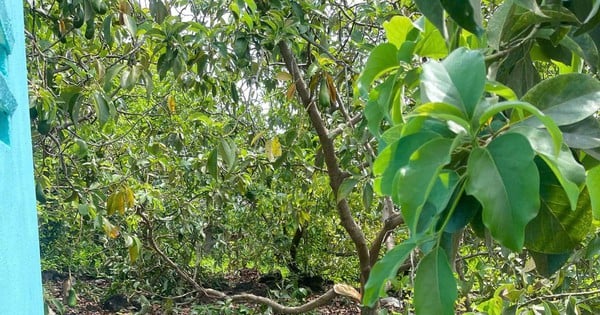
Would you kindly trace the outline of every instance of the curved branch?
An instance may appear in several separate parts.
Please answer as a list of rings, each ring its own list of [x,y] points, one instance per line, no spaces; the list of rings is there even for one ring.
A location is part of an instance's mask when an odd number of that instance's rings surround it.
[[[239,301],[251,302],[266,305],[272,308],[275,313],[290,314],[300,314],[308,312],[317,308],[325,305],[331,302],[338,294],[332,288],[318,298],[307,303],[299,306],[291,307],[282,305],[268,298],[251,294],[240,294],[227,297],[233,301],[241,302]]]
[[[403,218],[400,214],[396,213],[384,221],[384,226],[379,232],[372,244],[370,251],[370,262],[372,266],[377,262],[379,253],[381,249],[381,246],[384,242],[386,238],[392,230],[404,222]]]
[[[176,271],[176,273],[192,286],[198,292],[202,293],[205,297],[213,299],[228,299],[235,302],[249,302],[266,305],[272,308],[275,313],[288,314],[300,314],[308,312],[331,302],[338,295],[333,288],[328,291],[316,299],[299,306],[285,306],[269,298],[247,293],[232,295],[228,295],[223,292],[213,289],[205,288],[199,283],[188,273],[182,269],[160,249],[154,237],[152,229],[152,225],[146,214],[143,213],[144,207],[139,205],[136,212],[140,216],[147,227],[147,238],[150,244],[151,249],[155,251],[159,256],[163,260]]]

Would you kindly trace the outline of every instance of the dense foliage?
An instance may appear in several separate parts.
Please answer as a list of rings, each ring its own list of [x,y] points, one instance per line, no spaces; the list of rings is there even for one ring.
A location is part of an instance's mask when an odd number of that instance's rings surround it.
[[[379,298],[391,293],[406,302],[402,311],[430,314],[476,311],[498,314],[505,312],[596,312],[600,304],[596,287],[600,243],[594,236],[600,212],[600,126],[598,120],[600,85],[596,77],[600,56],[600,1],[497,1],[308,1],[246,0],[224,1],[31,0],[25,3],[30,96],[43,267],[113,279],[112,290],[130,296],[179,296],[193,290],[201,298],[251,300],[283,312],[300,311],[251,296],[227,296],[218,290],[217,276],[245,268],[282,272],[281,291],[301,275],[317,275],[360,288],[364,314],[376,312]],[[353,296],[351,288],[337,285],[332,293]],[[302,303],[283,299],[281,294],[271,293],[285,304]]]

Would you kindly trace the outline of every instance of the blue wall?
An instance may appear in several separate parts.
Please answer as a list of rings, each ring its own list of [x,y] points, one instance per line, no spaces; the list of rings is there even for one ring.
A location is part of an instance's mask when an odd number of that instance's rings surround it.
[[[39,252],[38,230],[34,184],[27,83],[25,59],[25,47],[22,0],[0,0],[0,82],[0,144],[0,314],[30,315],[43,314],[43,307]]]

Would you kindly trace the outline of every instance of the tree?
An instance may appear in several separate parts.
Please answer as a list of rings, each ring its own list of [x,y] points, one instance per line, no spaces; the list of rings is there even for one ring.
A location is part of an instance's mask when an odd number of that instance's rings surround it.
[[[69,257],[68,267],[124,271],[120,258],[124,248],[132,265],[130,277],[144,277],[151,290],[164,290],[167,295],[184,283],[206,297],[224,298],[228,296],[205,285],[212,265],[236,267],[276,265],[288,272],[317,270],[349,279],[358,278],[366,314],[375,312],[377,301],[399,269],[412,269],[405,261],[410,254],[420,262],[414,281],[416,310],[421,313],[452,312],[456,294],[441,294],[441,290],[455,291],[453,271],[468,272],[453,261],[474,247],[457,245],[475,233],[517,252],[525,246],[535,259],[537,270],[550,275],[589,234],[590,220],[596,202],[597,80],[581,73],[595,73],[598,57],[595,38],[597,6],[595,2],[538,4],[534,1],[485,1],[483,7],[471,1],[359,2],[313,1],[72,1],[34,1],[26,3],[32,125],[35,130],[37,186],[42,232],[42,250],[46,257]],[[281,312],[303,312],[349,290],[339,284],[314,303],[290,309],[262,297],[240,294],[233,299],[264,303]],[[421,289],[435,284],[439,291],[437,303],[425,305]],[[167,265],[178,277],[155,271],[156,264]],[[357,252],[353,259],[340,259],[333,253]],[[53,246],[61,241],[79,240],[70,248]],[[481,187],[506,187],[507,196]],[[507,204],[513,221],[498,215]],[[403,242],[392,249],[392,230]],[[377,265],[382,245],[390,249]],[[66,264],[46,258],[45,264]],[[104,259],[92,258],[104,250]],[[565,237],[548,239],[556,233]]]
[[[597,97],[600,87],[598,80],[584,72],[595,73],[598,63],[596,41],[588,32],[595,27],[596,3],[566,4],[549,2],[540,6],[534,1],[504,1],[488,20],[487,34],[481,22],[480,9],[467,2],[416,2],[426,17],[414,22],[404,17],[391,19],[386,35],[389,41],[374,48],[358,83],[358,88],[367,103],[365,110],[370,129],[379,141],[379,154],[373,168],[376,179],[375,190],[391,197],[400,208],[411,233],[410,238],[392,250],[374,266],[363,300],[366,305],[375,305],[388,279],[393,278],[399,267],[412,251],[418,247],[423,254],[416,271],[414,305],[417,314],[452,314],[457,296],[457,286],[453,273],[462,235],[467,226],[481,236],[490,237],[508,251],[520,252],[526,248],[540,274],[549,275],[557,271],[592,231],[590,221],[598,217],[596,175],[597,155],[594,151],[598,144],[589,142],[600,132],[596,115],[600,107]],[[434,57],[426,48],[439,45],[436,57],[445,59],[414,65],[415,56]],[[558,67],[558,73],[540,82],[539,68],[546,70],[547,64]],[[501,304],[487,311],[503,312]],[[430,32],[439,38],[432,44]],[[452,19],[444,20],[444,10]],[[421,73],[415,81],[414,70]],[[577,18],[578,12],[590,12]],[[516,311],[519,303],[509,307]]]

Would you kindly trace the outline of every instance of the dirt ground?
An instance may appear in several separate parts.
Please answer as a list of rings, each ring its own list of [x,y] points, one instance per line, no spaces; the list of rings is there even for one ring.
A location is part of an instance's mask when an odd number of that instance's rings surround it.
[[[71,302],[75,302],[73,307],[68,306],[68,290],[63,293],[67,276],[56,272],[46,272],[43,276],[47,305],[52,309],[49,314],[61,314],[61,305],[65,315],[84,314],[94,315],[125,314],[179,314],[183,315],[194,314],[218,314],[222,313],[235,314],[241,313],[246,314],[248,309],[259,310],[259,306],[253,305],[234,305],[214,307],[211,313],[207,307],[203,308],[192,293],[170,299],[150,296],[150,292],[147,296],[139,292],[128,296],[117,294],[107,297],[111,284],[109,280],[84,278],[74,279],[72,288],[76,294],[76,299],[71,298]],[[225,278],[225,284],[219,289],[227,293],[234,294],[244,292],[264,296],[270,291],[268,276],[261,276],[257,271],[249,269],[240,271]],[[334,314],[338,315],[359,314],[360,309],[357,303],[345,297],[337,297],[331,303],[312,312],[318,314]],[[315,299],[323,292],[331,287],[332,283],[319,283],[320,287],[306,289],[313,293],[308,296],[308,300]],[[249,314],[261,314],[260,310]]]

